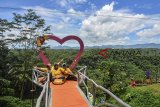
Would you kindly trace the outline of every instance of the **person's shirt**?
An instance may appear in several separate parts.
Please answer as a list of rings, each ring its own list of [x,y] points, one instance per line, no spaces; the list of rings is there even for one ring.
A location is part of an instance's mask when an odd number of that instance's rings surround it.
[[[72,72],[70,69],[71,68],[65,68],[67,69],[63,69],[65,70],[65,74],[68,74]]]
[[[64,76],[65,72],[66,71],[62,68],[60,67],[59,66],[57,70],[54,69],[54,67],[51,68],[52,76],[53,77],[58,78],[62,76]]]
[[[51,70],[52,77],[58,78],[62,76],[65,76],[63,75],[67,73],[66,72],[62,67],[58,67],[57,71],[56,69],[55,71],[54,66],[53,67],[52,65]],[[41,68],[38,70],[44,71],[42,72],[47,72],[50,71],[46,68]]]
[[[64,71],[64,75],[66,79],[68,77],[68,73],[69,75],[72,71],[71,72],[70,68],[66,68],[65,70],[63,67]]]

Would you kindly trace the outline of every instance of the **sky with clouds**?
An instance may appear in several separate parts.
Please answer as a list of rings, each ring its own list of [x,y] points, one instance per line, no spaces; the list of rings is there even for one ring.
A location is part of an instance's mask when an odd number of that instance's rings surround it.
[[[155,43],[160,43],[160,0],[0,0],[0,18],[4,18],[12,21],[12,13],[15,12],[19,13],[23,13],[26,11],[19,9],[15,9],[5,8],[3,7],[8,7],[28,9],[32,9],[36,10],[36,13],[46,20],[47,25],[52,25],[52,29],[51,32],[61,38],[62,38],[68,35],[76,35],[80,37],[84,42],[85,46],[104,45],[128,45],[132,44]],[[65,45],[75,45],[75,41],[70,42],[66,42]],[[49,44],[53,44],[55,43],[49,40]]]

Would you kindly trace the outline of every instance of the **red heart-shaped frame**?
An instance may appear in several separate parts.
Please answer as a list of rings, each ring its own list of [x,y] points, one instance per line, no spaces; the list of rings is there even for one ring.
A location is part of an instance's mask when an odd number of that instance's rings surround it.
[[[73,70],[78,62],[80,58],[82,53],[83,53],[84,47],[84,43],[83,42],[79,37],[72,35],[67,36],[62,39],[61,39],[54,35],[44,35],[49,37],[47,38],[50,39],[51,39],[56,41],[60,43],[61,44],[62,44],[67,41],[70,40],[74,40],[78,41],[79,45],[80,43],[80,48],[77,55],[76,56],[72,62],[70,66],[70,69]],[[40,50],[39,53],[40,58],[42,59],[45,65],[46,65],[50,64],[48,60],[44,54],[42,50]]]

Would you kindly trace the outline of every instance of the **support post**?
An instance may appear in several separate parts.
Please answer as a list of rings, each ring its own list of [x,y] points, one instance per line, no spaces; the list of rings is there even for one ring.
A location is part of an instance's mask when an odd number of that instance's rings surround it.
[[[95,106],[96,96],[95,90],[95,86],[92,82],[92,88],[93,100],[93,106]]]
[[[34,107],[34,91],[35,91],[33,87],[34,87],[33,81],[32,83],[32,90],[30,90],[32,94],[32,107]]]
[[[32,94],[32,107],[34,107],[34,91],[35,91],[34,87],[34,83],[32,82],[32,89],[30,90]],[[32,72],[32,81],[34,80],[34,72]]]
[[[80,80],[80,74],[78,72],[78,79],[77,77],[78,84],[79,86]]]
[[[87,79],[85,77],[84,83],[85,81],[86,86],[88,87]],[[86,76],[87,75],[86,72],[86,67],[84,70],[84,75]],[[85,95],[88,96],[88,93],[86,88]],[[87,98],[88,98],[88,97],[87,96]]]

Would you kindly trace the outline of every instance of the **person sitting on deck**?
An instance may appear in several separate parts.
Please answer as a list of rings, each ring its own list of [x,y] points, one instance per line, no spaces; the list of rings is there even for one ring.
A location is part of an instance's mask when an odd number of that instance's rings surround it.
[[[51,72],[51,76],[50,74],[51,78],[50,76],[50,82],[51,80],[53,84],[61,84],[65,82],[65,76],[63,75],[67,75],[67,72],[65,71],[66,70],[61,67],[58,66],[60,65],[56,63],[56,64],[53,65],[55,66],[51,66],[51,64],[48,65],[48,68],[42,68],[35,66],[37,67],[33,67],[36,69],[44,72],[48,72],[50,69]]]
[[[51,76],[51,81],[54,81],[56,79],[62,79],[62,81],[65,81],[65,76],[62,74],[66,74],[65,70],[63,68],[59,67],[59,65],[58,64],[54,64],[54,67],[52,67],[51,72],[52,78]]]
[[[65,75],[66,80],[72,80],[77,81],[77,77],[74,75],[70,69],[70,68],[67,67],[66,63],[64,63],[63,62],[62,67],[65,71],[64,77]]]

